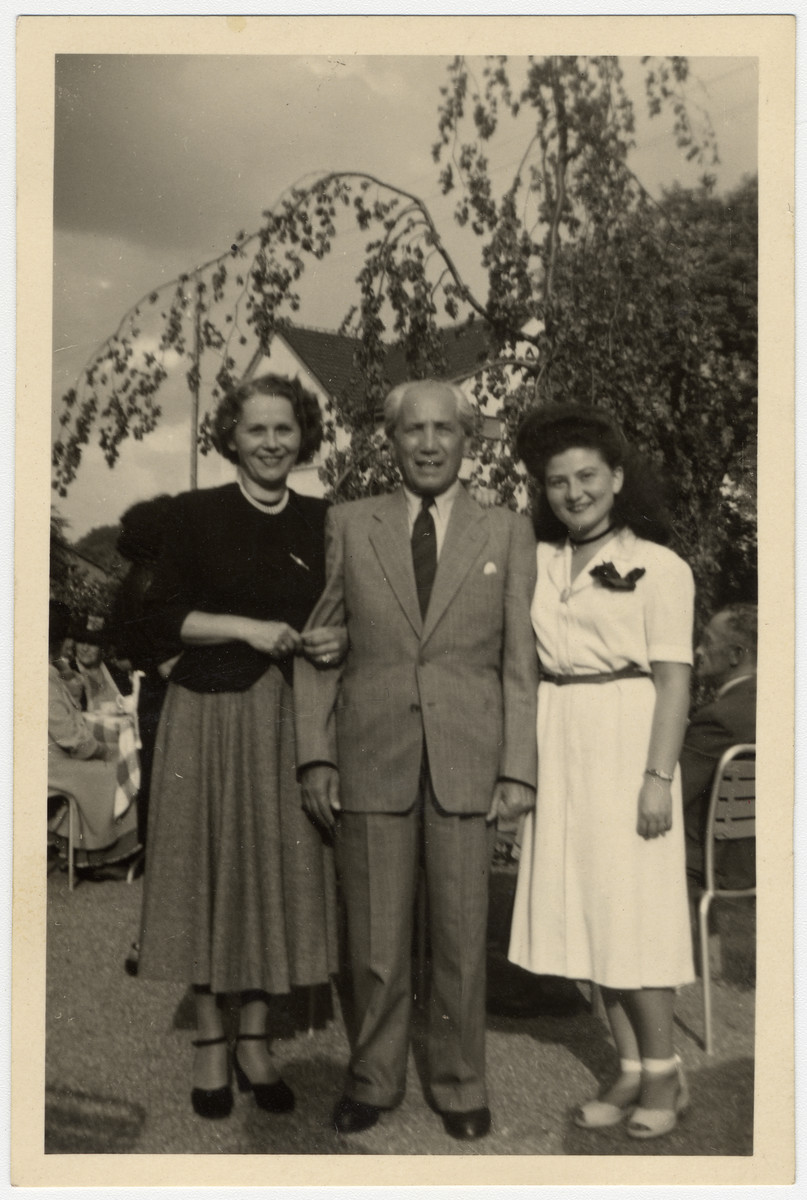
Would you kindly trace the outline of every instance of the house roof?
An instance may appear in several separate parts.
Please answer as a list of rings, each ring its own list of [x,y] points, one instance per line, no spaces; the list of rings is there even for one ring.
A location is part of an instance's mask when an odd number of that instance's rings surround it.
[[[286,324],[282,327],[281,336],[331,397],[339,396],[358,402],[363,399],[364,389],[360,371],[354,360],[360,344],[359,340],[338,333]]]
[[[323,330],[287,324],[280,331],[283,339],[329,395],[344,397],[359,404],[364,398],[364,387],[360,369],[355,360],[360,344],[359,339]],[[445,377],[460,378],[469,376],[490,354],[489,336],[482,321],[438,330],[446,365]],[[409,372],[403,346],[396,344],[389,347],[385,365],[385,375],[391,387],[407,379]]]
[[[473,373],[490,355],[489,335],[481,321],[438,330],[445,360],[445,371],[441,373],[448,379],[461,379]],[[409,376],[404,349],[401,345],[392,345],[389,350],[385,368],[391,385],[405,381]]]
[[[114,577],[109,570],[93,559],[69,544],[64,544],[58,550],[65,558],[74,560],[74,564],[86,574],[91,577],[96,577],[103,581],[108,581]]]

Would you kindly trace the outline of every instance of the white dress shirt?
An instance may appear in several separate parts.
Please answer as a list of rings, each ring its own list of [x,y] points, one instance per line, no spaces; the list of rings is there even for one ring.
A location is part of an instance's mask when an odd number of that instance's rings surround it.
[[[751,678],[757,673],[752,671],[741,675],[736,676],[729,680],[720,687],[715,694],[715,699],[721,697],[739,683],[749,678]]]
[[[437,558],[439,558],[454,501],[461,485],[458,479],[442,493],[433,497],[434,502],[430,510],[434,519]],[[410,538],[418,514],[421,510],[423,497],[414,493],[404,485],[403,489],[407,501],[408,523]]]

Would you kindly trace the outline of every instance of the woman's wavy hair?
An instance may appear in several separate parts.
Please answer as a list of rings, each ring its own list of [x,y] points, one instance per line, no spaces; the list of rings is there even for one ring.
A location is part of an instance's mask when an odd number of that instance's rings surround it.
[[[246,401],[255,395],[274,395],[286,398],[290,403],[301,432],[301,444],[297,463],[308,463],[320,447],[323,435],[323,423],[319,402],[314,394],[303,387],[298,378],[293,379],[272,374],[267,374],[242,384],[224,395],[218,406],[214,417],[212,436],[213,443],[220,454],[229,461],[238,465],[238,456],[230,442]]]
[[[666,545],[671,536],[672,528],[666,500],[666,488],[660,472],[639,456],[626,442],[619,427],[607,413],[600,409],[573,405],[551,405],[530,410],[521,422],[516,439],[516,452],[528,471],[533,487],[532,516],[536,537],[539,541],[557,542],[565,539],[568,530],[552,511],[545,494],[546,467],[551,458],[570,449],[583,448],[597,451],[612,470],[621,467],[624,473],[623,487],[614,499],[613,515],[617,527],[629,527],[636,535]]]

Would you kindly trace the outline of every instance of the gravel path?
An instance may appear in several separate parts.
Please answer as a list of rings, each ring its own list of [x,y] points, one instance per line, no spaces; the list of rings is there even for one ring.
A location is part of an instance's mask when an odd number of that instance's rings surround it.
[[[46,1152],[68,1154],[498,1155],[749,1155],[752,1151],[754,1043],[753,908],[723,905],[724,978],[714,986],[716,1053],[708,1059],[701,1047],[703,1023],[699,983],[682,991],[677,1004],[677,1041],[692,1091],[692,1109],[672,1136],[645,1143],[631,1141],[619,1127],[594,1134],[576,1129],[568,1118],[574,1104],[594,1094],[611,1069],[614,1055],[604,1027],[583,1003],[574,1012],[520,1018],[488,1017],[488,1064],[493,1126],[490,1136],[475,1143],[456,1143],[445,1134],[439,1117],[426,1106],[421,1085],[422,1043],[420,1018],[416,1023],[405,1102],[366,1133],[343,1139],[329,1127],[330,1111],[339,1093],[348,1049],[335,988],[331,1020],[277,1041],[275,1049],[285,1077],[299,1097],[295,1114],[271,1117],[256,1108],[250,1096],[238,1096],[231,1119],[209,1123],[194,1116],[189,1101],[191,1004],[180,986],[134,980],[123,971],[123,960],[137,927],[142,883],[82,883],[70,896],[64,874],[57,871],[48,880]],[[490,948],[490,980],[496,984],[504,971],[503,943],[513,879],[509,871],[494,872]],[[281,1005],[276,1015],[278,1031],[290,1035],[300,1016]]]

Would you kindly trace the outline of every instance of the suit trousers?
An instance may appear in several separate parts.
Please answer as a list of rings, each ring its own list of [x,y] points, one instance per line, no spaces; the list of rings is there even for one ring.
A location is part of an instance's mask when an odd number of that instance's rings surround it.
[[[414,900],[422,849],[427,888],[432,965],[428,1012],[428,1068],[431,1097],[439,1111],[463,1112],[486,1106],[485,1059],[486,943],[489,870],[496,833],[483,814],[449,814],[438,808],[427,772],[424,768],[416,804],[406,813],[341,813],[336,842],[337,863],[347,912],[349,949],[357,1030],[345,1091],[353,1099],[388,1109],[400,1104],[405,1092],[412,1000],[411,968]]]

